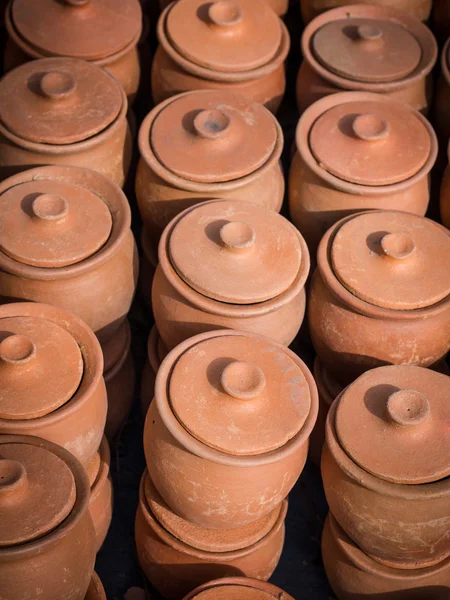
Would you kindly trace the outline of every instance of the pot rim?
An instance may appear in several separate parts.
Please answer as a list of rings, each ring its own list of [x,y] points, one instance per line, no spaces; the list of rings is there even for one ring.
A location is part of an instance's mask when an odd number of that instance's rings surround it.
[[[279,462],[294,453],[301,447],[308,442],[309,436],[317,419],[318,411],[318,396],[317,387],[311,373],[303,361],[293,352],[288,348],[264,336],[258,334],[235,330],[224,329],[199,334],[187,339],[170,351],[167,357],[163,360],[156,376],[154,402],[164,425],[177,442],[187,451],[203,459],[216,463],[238,468],[256,467]],[[311,404],[309,412],[303,425],[296,435],[280,448],[257,455],[238,455],[226,454],[199,441],[188,432],[179,421],[171,409],[168,393],[168,382],[176,362],[189,348],[205,340],[222,336],[244,336],[267,342],[267,341],[286,353],[301,370],[309,387]]]
[[[37,167],[21,172],[6,179],[0,183],[0,194],[15,186],[27,182],[49,180],[56,180],[86,188],[100,198],[110,210],[112,218],[112,227],[110,235],[104,246],[91,256],[78,263],[64,267],[48,268],[38,267],[19,262],[0,251],[0,270],[27,279],[43,281],[63,280],[78,277],[99,267],[111,259],[125,242],[127,237],[131,232],[131,209],[124,192],[111,180],[97,171],[74,166],[50,165],[52,166]]]
[[[90,504],[94,503],[103,490],[105,483],[109,481],[110,466],[111,456],[109,444],[105,435],[104,434],[99,448],[100,460],[100,467],[90,491]]]
[[[125,363],[127,359],[131,356],[131,330],[130,323],[127,317],[123,322],[126,332],[125,342],[123,347],[119,358],[112,366],[109,370],[105,372],[103,376],[106,384],[107,383],[116,376]]]
[[[268,582],[246,577],[224,577],[224,578],[213,580],[198,587],[187,595],[183,600],[193,600],[200,593],[215,587],[238,585],[263,591],[273,596],[274,600],[294,600],[294,598],[285,592],[284,592],[278,587]]]
[[[174,187],[183,190],[211,194],[236,189],[247,185],[260,178],[279,161],[284,145],[284,139],[281,127],[277,120],[267,108],[260,106],[269,113],[277,132],[277,139],[272,153],[265,163],[247,175],[229,181],[208,183],[192,181],[175,174],[163,165],[154,154],[150,144],[150,131],[158,115],[171,103],[191,94],[201,95],[210,94],[212,90],[192,90],[166,99],[153,108],[144,119],[140,127],[138,135],[138,144],[140,156],[151,170],[160,178]],[[277,208],[277,213],[281,207],[283,199],[281,199]]]
[[[318,178],[334,189],[359,196],[385,196],[400,192],[410,188],[426,177],[431,170],[436,160],[438,152],[438,144],[436,134],[428,120],[420,113],[410,106],[382,94],[367,92],[349,91],[351,92],[340,92],[326,96],[318,100],[305,110],[298,121],[295,137],[297,151],[305,164]],[[352,102],[359,102],[361,101],[371,101],[387,103],[412,112],[422,123],[427,130],[431,141],[430,153],[424,165],[411,177],[397,183],[385,185],[363,185],[346,181],[330,173],[317,162],[310,148],[309,141],[310,132],[313,125],[320,116],[333,107]]]
[[[300,232],[291,224],[293,231],[297,237],[301,248],[301,264],[298,272],[293,282],[286,290],[274,297],[264,301],[250,304],[235,304],[219,301],[208,297],[191,288],[177,273],[169,257],[169,246],[171,234],[178,223],[189,213],[197,209],[199,205],[194,205],[186,209],[173,218],[162,233],[158,248],[159,264],[157,268],[161,270],[164,276],[173,288],[186,300],[195,307],[208,313],[225,317],[238,318],[247,318],[271,313],[293,301],[303,291],[310,269],[310,257],[307,245]],[[219,198],[202,202],[201,206],[229,200]],[[271,213],[270,209],[265,209]]]

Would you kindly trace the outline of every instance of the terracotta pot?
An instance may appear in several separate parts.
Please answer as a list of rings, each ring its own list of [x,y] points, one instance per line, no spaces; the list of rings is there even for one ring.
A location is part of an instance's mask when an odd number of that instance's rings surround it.
[[[297,126],[296,137],[297,152],[292,163],[289,176],[289,206],[291,218],[304,237],[313,256],[324,233],[337,221],[345,216],[362,210],[377,209],[401,210],[424,216],[427,209],[430,194],[428,174],[435,162],[437,154],[437,140],[432,128],[427,120],[419,113],[407,106],[382,95],[362,92],[343,92],[319,100],[303,114]]]
[[[264,108],[230,92],[196,91],[169,100],[156,107],[144,120],[139,133],[140,160],[136,180],[136,195],[151,251],[156,254],[158,241],[164,229],[171,220],[185,209],[206,200],[221,198],[249,201],[279,211],[284,197],[284,177],[279,159],[283,148],[283,136],[281,128],[274,117]]]
[[[430,15],[432,6],[432,0],[300,0],[302,18],[305,24],[309,23],[313,19],[322,13],[338,6],[346,6],[358,4],[365,5],[377,5],[381,7],[393,8],[422,21],[427,21]],[[441,0],[434,0],[435,3]]]
[[[152,67],[152,91],[154,103],[157,104],[170,97],[183,92],[202,89],[212,89],[220,92],[229,91],[244,95],[252,101],[263,104],[276,114],[283,97],[286,85],[284,67],[290,44],[287,28],[263,0],[236,0],[232,3],[219,0],[208,5],[202,4],[202,0],[179,0],[166,8],[160,16],[157,27],[159,44]],[[207,58],[204,48],[208,47]]]
[[[279,561],[284,541],[284,521],[287,509],[286,499],[267,516],[246,527],[217,531],[196,526],[175,515],[160,497],[146,471],[142,479],[140,491],[140,502],[137,513],[135,531],[138,556],[142,570],[151,583],[165,598],[177,600],[200,585],[213,579],[235,575],[241,575],[266,580],[271,576]]]
[[[439,139],[442,148],[447,148],[450,138],[450,116],[448,112],[448,106],[450,102],[450,37],[445,44],[441,56],[441,74],[437,86],[434,104],[434,123]]]
[[[138,0],[128,0],[124,3],[120,0],[88,0],[81,2],[74,0],[42,0],[37,7],[35,0],[11,0],[5,14],[6,26],[10,37],[5,53],[4,64],[5,72],[27,61],[54,56],[75,58],[87,60],[111,73],[122,85],[130,102],[133,101],[139,87],[140,67],[137,46],[142,30],[142,12]],[[40,28],[35,28],[38,20]]]
[[[126,117],[127,113],[127,101],[123,89],[113,77],[98,67],[85,61],[67,58],[50,58],[26,63],[4,76],[0,83],[0,180],[35,166],[44,164],[65,165],[91,168],[107,176],[120,186],[124,184],[129,169],[132,150],[131,135]]]
[[[91,489],[89,507],[89,511],[94,525],[96,537],[96,552],[98,552],[103,544],[111,524],[113,507],[113,485],[110,473],[110,463],[111,459],[109,445],[106,437],[104,435],[99,450],[87,468],[87,472]]]
[[[0,537],[0,597],[14,599],[35,598],[37,589],[41,600],[53,600],[57,598],[68,600],[84,600],[94,567],[95,553],[95,541],[94,530],[88,510],[89,496],[89,483],[83,468],[73,455],[57,445],[35,437],[0,435],[0,499],[2,518]]]
[[[3,207],[0,213],[0,230],[3,241],[0,253],[0,297],[3,301],[22,300],[51,303],[73,312],[83,319],[95,332],[103,344],[114,335],[125,319],[131,305],[135,290],[138,270],[137,249],[130,229],[131,217],[128,201],[120,189],[108,179],[91,170],[70,167],[54,166],[31,169],[7,180],[0,184],[0,203]],[[25,210],[35,211],[36,205],[40,216],[30,219]],[[19,206],[25,196],[34,206]],[[58,221],[58,209],[62,219]],[[58,226],[59,235],[54,234]],[[40,247],[39,258],[36,253]]]
[[[379,562],[393,568],[412,569],[436,564],[450,556],[450,539],[447,534],[450,522],[449,437],[447,431],[450,408],[447,399],[450,388],[450,377],[419,367],[402,365],[382,367],[367,372],[346,388],[330,408],[326,426],[326,443],[322,456],[322,474],[325,492],[331,512],[352,540],[367,554]]]
[[[108,398],[108,410],[106,422],[105,433],[109,441],[113,441],[121,431],[130,413],[135,395],[136,376],[133,359],[131,352],[131,332],[129,322],[125,320],[113,338],[102,347],[105,361],[104,376]]]
[[[450,347],[450,289],[449,264],[446,258],[450,250],[450,232],[433,221],[413,215],[392,211],[374,211],[346,217],[331,228],[324,237],[318,250],[318,267],[312,279],[308,311],[311,339],[324,368],[344,386],[369,369],[386,364],[413,364],[423,366],[433,365],[447,354]]]
[[[91,581],[86,595],[84,600],[107,600],[105,592],[102,584],[98,576],[94,571]]]
[[[187,210],[173,220],[162,236],[159,249],[159,263],[153,283],[152,302],[155,323],[166,347],[170,349],[195,334],[221,328],[238,329],[262,334],[288,346],[298,333],[304,316],[305,304],[304,286],[309,270],[309,253],[303,238],[287,220],[269,209],[248,203],[218,200],[202,204]]]
[[[145,417],[151,402],[154,396],[156,376],[162,362],[168,353],[168,351],[160,337],[156,326],[153,326],[150,333],[147,346],[148,358],[143,371],[141,385],[141,408],[143,416]]]
[[[150,405],[144,428],[144,449],[149,473],[159,493],[174,512],[182,518],[206,528],[227,529],[245,526],[267,515],[286,497],[303,469],[308,449],[308,438],[317,417],[318,404],[317,391],[312,375],[302,361],[288,349],[261,336],[242,332],[222,330],[196,336],[181,344],[166,357],[158,371],[154,401]]]
[[[450,166],[447,166],[442,180],[440,196],[440,212],[441,220],[444,226],[448,229],[450,229]]]
[[[153,246],[150,242],[149,235],[145,227],[142,230],[141,238],[142,254],[140,261],[139,279],[140,289],[149,309],[152,310],[151,297],[151,291],[156,268],[158,264],[158,260],[157,251],[154,250]]]
[[[279,588],[269,583],[253,579],[242,577],[227,577],[204,584],[186,596],[184,600],[260,600],[294,600],[291,596],[284,592]]]
[[[433,0],[432,15],[432,29],[439,41],[445,41],[450,35],[450,7],[447,0]]]
[[[85,467],[95,456],[101,441],[106,419],[107,406],[106,391],[102,375],[103,369],[103,360],[100,346],[95,336],[82,320],[61,309],[43,304],[23,302],[0,305],[1,332],[0,337],[0,387],[1,391],[0,434],[34,435],[59,444],[76,456]]]

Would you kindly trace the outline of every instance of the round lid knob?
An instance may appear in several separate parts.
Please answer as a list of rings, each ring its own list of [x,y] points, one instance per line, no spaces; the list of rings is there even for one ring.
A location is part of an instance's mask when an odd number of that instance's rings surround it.
[[[238,2],[234,2],[230,0],[220,0],[213,2],[209,5],[207,13],[210,21],[215,25],[223,27],[231,27],[241,22],[243,14],[240,6]]]
[[[49,71],[43,75],[39,83],[39,88],[42,94],[47,98],[51,100],[62,100],[71,96],[76,91],[76,81],[71,73],[63,71],[56,71]]]

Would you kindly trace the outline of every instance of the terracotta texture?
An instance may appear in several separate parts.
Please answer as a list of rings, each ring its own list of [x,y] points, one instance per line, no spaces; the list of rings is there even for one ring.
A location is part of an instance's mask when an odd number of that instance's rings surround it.
[[[204,584],[186,596],[183,600],[254,600],[294,600],[291,596],[284,592],[279,588],[271,584],[253,579],[241,577],[227,577]]]
[[[447,108],[450,101],[450,38],[448,38],[442,50],[440,63],[441,71],[437,86],[434,103],[434,123],[442,148],[446,149],[450,139],[450,117]]]
[[[91,580],[89,587],[84,600],[107,600],[105,592],[102,584],[98,576],[94,573]]]
[[[424,598],[431,600],[445,600],[448,596],[450,584],[450,559],[448,558],[434,566],[426,568],[410,569],[395,569],[379,564],[361,551],[350,539],[330,514],[326,520],[322,540],[322,554],[324,565],[329,582],[339,600],[375,600],[381,597],[385,597],[394,600],[420,600]]]
[[[199,335],[181,344],[163,362],[157,374],[155,399],[148,410],[144,431],[144,447],[149,473],[158,491],[173,511],[183,518],[202,527],[222,529],[244,526],[268,514],[286,497],[302,470],[306,459],[309,435],[316,420],[318,407],[317,390],[311,374],[299,358],[287,349],[261,336],[229,330]],[[222,410],[239,429],[240,436],[227,437],[225,427],[219,433],[217,426],[220,416],[213,413]],[[191,377],[180,380],[181,375],[195,355],[199,358],[193,384],[199,387],[199,391],[185,387],[191,385]],[[248,384],[248,406],[244,409],[230,393],[242,398],[244,394],[232,387]],[[298,413],[287,392],[291,375],[298,378],[296,389]],[[205,419],[202,410],[192,412],[192,406],[198,406],[198,397],[206,398],[213,393],[217,399],[212,403],[205,401]],[[274,355],[270,369],[260,353],[264,347]],[[258,410],[257,393],[270,398],[262,412]],[[218,375],[228,391],[217,393],[214,382]],[[246,416],[250,404],[255,407],[251,425]],[[238,375],[237,368],[243,369],[241,384],[232,382]],[[278,392],[273,398],[269,392],[277,385]],[[228,412],[219,401],[219,397],[229,408]],[[228,358],[213,358],[216,353]],[[170,378],[170,402],[167,394]],[[210,384],[204,369],[211,375]],[[268,418],[272,426],[267,428]]]
[[[100,346],[95,336],[83,321],[62,309],[43,304],[22,302],[1,305],[0,318],[4,326],[1,345],[2,413],[0,420],[0,434],[33,435],[57,443],[76,456],[84,466],[88,465],[95,455],[101,442],[106,419],[107,404],[106,393],[103,377],[103,359]],[[71,397],[64,396],[64,403],[58,407],[50,407],[48,392],[43,395],[45,382],[49,381],[56,395],[67,392],[67,381],[60,378],[61,356],[67,357],[67,350],[61,349],[58,359],[52,358],[53,364],[41,363],[48,347],[43,341],[34,338],[37,325],[61,332],[78,346],[82,359],[81,381]],[[33,401],[36,417],[24,409],[29,401]],[[18,396],[22,389],[25,393],[25,385],[34,395]],[[17,399],[13,406],[9,404],[10,399]],[[48,335],[53,342],[55,333]],[[40,390],[41,397],[35,390]]]
[[[144,417],[146,415],[151,402],[154,396],[156,376],[162,362],[168,353],[168,351],[164,345],[155,326],[153,326],[150,332],[147,347],[147,355],[148,359],[144,367],[141,383],[141,410]]]
[[[0,440],[0,470],[2,474],[0,488],[2,511],[2,546],[0,550],[0,597],[20,600],[34,597],[38,588],[41,600],[53,600],[57,597],[69,600],[84,600],[94,567],[95,553],[95,542],[93,525],[88,511],[89,495],[89,482],[82,466],[70,452],[45,440],[29,436],[1,435]],[[48,489],[46,485],[51,486],[52,502],[48,502]],[[13,541],[17,536],[21,537],[20,541]]]
[[[85,194],[90,203],[100,203],[103,213],[110,224],[111,230],[106,243],[95,252],[89,245],[86,258],[66,266],[38,267],[13,258],[5,252],[0,250],[0,297],[3,301],[24,300],[53,304],[75,313],[91,327],[103,343],[114,335],[125,319],[131,305],[137,283],[138,263],[136,246],[130,229],[131,215],[128,201],[120,189],[105,177],[91,170],[69,167],[38,167],[17,175],[0,184],[0,199],[14,197],[17,204],[22,188],[29,195],[35,184],[37,192],[43,194],[64,188],[69,190],[76,209],[75,194]],[[21,220],[15,223],[15,227],[28,227],[29,244],[33,242],[38,230],[56,245],[60,241],[64,245],[71,236],[63,234],[59,240],[49,233],[56,220],[46,220],[41,228],[41,222],[35,225],[22,209],[17,208],[12,214]],[[88,219],[90,210],[88,206],[85,218],[96,237],[100,226],[98,217]],[[75,259],[64,246],[65,253],[54,249],[56,260]],[[63,214],[61,218],[71,227],[71,221]],[[11,236],[13,242],[19,238],[15,234]],[[78,225],[83,230],[83,218]],[[44,249],[54,248],[45,244]],[[71,214],[69,201],[68,215]],[[80,252],[76,243],[75,251]],[[6,231],[6,221],[2,222]],[[4,210],[1,215],[6,218]]]
[[[106,437],[103,438],[98,452],[87,468],[91,489],[89,505],[89,511],[94,525],[96,537],[96,552],[99,551],[105,539],[111,523],[113,507],[113,486],[110,474],[110,461],[111,459],[109,446]]]
[[[25,64],[4,76],[0,83],[0,178],[3,179],[36,165],[48,164],[87,167],[107,176],[120,186],[124,184],[130,166],[132,146],[131,135],[126,117],[127,111],[127,100],[123,90],[116,80],[103,70],[85,61],[67,58],[47,58]]]
[[[430,0],[300,0],[301,12],[302,18],[305,24],[309,23],[313,19],[324,12],[337,7],[359,4],[366,5],[376,5],[382,7],[394,8],[422,21],[427,21],[431,12],[432,5],[441,0],[434,0],[434,3]]]
[[[289,208],[292,221],[303,235],[313,256],[322,237],[329,227],[345,216],[362,210],[375,209],[401,210],[424,216],[427,209],[430,194],[428,175],[437,157],[437,140],[432,128],[428,122],[421,114],[406,106],[384,96],[361,92],[344,92],[319,100],[303,114],[297,126],[296,137],[297,152],[291,165],[289,177]],[[378,140],[376,133],[378,124],[382,129],[386,121],[392,131],[386,131]],[[362,130],[354,132],[353,127],[367,130],[369,137]],[[338,122],[346,125],[341,130],[336,126]],[[310,139],[314,134],[314,146]],[[333,143],[328,142],[333,134]],[[345,160],[351,153],[352,159]],[[421,143],[415,143],[420,137]]]
[[[159,249],[159,263],[153,283],[152,303],[156,326],[165,345],[169,349],[195,334],[220,328],[238,329],[262,334],[288,346],[295,337],[303,320],[305,304],[304,284],[309,271],[309,254],[304,240],[286,219],[263,207],[247,203],[216,200],[188,209],[172,221],[161,238]]]
[[[140,490],[140,503],[138,509],[135,528],[138,557],[142,570],[151,583],[165,598],[177,600],[200,585],[213,579],[235,575],[241,575],[266,580],[270,577],[276,566],[280,557],[284,540],[284,520],[287,508],[287,500],[268,516],[249,526],[232,530],[212,531],[195,526],[174,515],[155,490],[147,473],[144,473]],[[157,507],[157,515],[153,511],[153,507]]]

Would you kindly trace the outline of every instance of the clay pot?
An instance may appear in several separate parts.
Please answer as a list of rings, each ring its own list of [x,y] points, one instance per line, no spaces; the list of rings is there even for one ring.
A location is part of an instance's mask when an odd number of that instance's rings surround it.
[[[62,0],[41,0],[38,5],[32,0],[11,0],[5,14],[6,26],[10,38],[7,44],[4,61],[5,72],[27,61],[49,57],[67,57],[87,60],[111,73],[122,85],[130,102],[133,101],[139,87],[140,73],[139,57],[137,47],[142,32],[142,12],[138,0]]]
[[[99,449],[95,456],[87,468],[87,472],[91,489],[89,507],[89,511],[94,525],[96,537],[96,552],[98,552],[103,544],[111,524],[113,507],[113,485],[110,473],[110,463],[111,459],[109,446],[106,438],[104,435]]]
[[[155,396],[147,414],[144,430],[144,447],[148,470],[156,488],[165,501],[176,514],[192,523],[208,528],[227,529],[246,526],[270,513],[286,497],[303,469],[308,449],[308,438],[317,417],[318,404],[317,391],[312,375],[302,361],[288,349],[261,336],[242,332],[222,330],[196,336],[181,344],[166,357],[157,374]]]
[[[36,589],[41,600],[53,600],[57,598],[68,600],[84,600],[94,567],[95,553],[95,541],[94,530],[88,510],[89,496],[89,482],[82,466],[71,453],[56,445],[42,439],[28,436],[0,435],[0,508],[2,516],[2,526],[0,530],[0,597],[12,599],[36,598]]]
[[[450,347],[450,284],[448,256],[450,252],[450,232],[433,221],[413,215],[392,211],[374,211],[346,217],[331,228],[323,238],[318,250],[318,267],[312,279],[308,313],[311,339],[324,368],[344,386],[369,369],[386,364],[412,364],[429,367],[445,356]]]
[[[326,426],[326,443],[322,456],[322,474],[325,492],[331,512],[350,538],[367,554],[380,563],[394,568],[411,569],[437,564],[450,556],[450,540],[447,533],[450,522],[449,438],[447,429],[450,416],[448,397],[450,390],[450,377],[419,367],[399,365],[378,368],[365,373],[343,391],[330,408]]]
[[[184,340],[198,333],[221,328],[246,330],[262,334],[288,346],[298,333],[304,316],[305,304],[304,286],[309,270],[309,253],[303,238],[285,218],[266,208],[248,203],[217,199],[186,210],[167,227],[160,241],[158,266],[153,283],[152,301],[155,323],[166,348],[171,349]]]
[[[441,56],[441,74],[438,81],[435,97],[434,108],[434,124],[442,147],[447,148],[450,138],[450,117],[448,109],[450,101],[450,37],[445,44]]]
[[[153,585],[165,598],[177,600],[200,585],[216,578],[237,575],[241,575],[266,580],[271,576],[279,561],[284,541],[284,521],[287,509],[286,499],[268,515],[246,527],[217,531],[196,526],[175,515],[160,497],[146,471],[142,479],[140,490],[140,502],[137,513],[135,531],[138,558],[143,572]]]
[[[97,574],[94,571],[91,581],[86,595],[84,600],[107,600],[105,592],[102,584]]]
[[[336,7],[353,5],[357,4],[366,5],[377,5],[381,7],[393,8],[421,21],[428,21],[431,11],[433,0],[300,0],[301,13],[303,21],[306,24],[323,12],[328,11]],[[434,0],[435,3],[441,0]]]
[[[363,210],[376,209],[400,210],[424,216],[427,209],[430,194],[428,175],[437,157],[437,139],[429,123],[421,114],[407,106],[384,96],[362,92],[344,92],[321,99],[304,112],[298,124],[296,134],[297,151],[292,163],[289,176],[289,206],[291,218],[304,237],[313,256],[324,232],[344,216]]]
[[[151,402],[154,396],[156,376],[162,362],[168,353],[168,351],[160,337],[156,326],[153,326],[150,332],[147,346],[148,358],[143,371],[141,385],[141,410],[144,417],[145,417]]]
[[[294,600],[291,596],[284,592],[279,588],[269,583],[253,579],[242,577],[227,577],[204,584],[186,596],[183,600]]]
[[[48,305],[24,302],[0,305],[0,430],[0,434],[34,435],[59,444],[76,456],[85,467],[95,456],[101,441],[106,420],[107,404],[106,391],[102,375],[103,369],[103,360],[100,346],[95,336],[82,320],[61,309]]]
[[[149,235],[145,228],[143,227],[141,237],[142,255],[140,261],[139,279],[140,289],[149,309],[152,310],[151,299],[151,291],[155,272],[158,262],[157,250],[155,250],[150,242]]]
[[[91,168],[107,176],[120,186],[124,184],[129,169],[132,150],[132,142],[127,120],[127,101],[124,91],[115,79],[105,71],[85,61],[67,58],[49,58],[27,63],[10,72],[0,80],[0,180],[36,165],[49,164]]]
[[[108,440],[113,441],[121,431],[130,413],[135,395],[136,376],[131,349],[131,332],[129,323],[126,319],[112,338],[102,346],[105,361],[104,376],[108,398],[108,410],[105,431]]]
[[[284,65],[290,46],[289,34],[286,27],[264,0],[217,0],[207,5],[200,0],[180,0],[166,7],[158,20],[157,31],[159,43],[152,66],[152,91],[154,103],[157,104],[170,97],[183,92],[202,89],[213,89],[219,92],[229,91],[246,96],[250,100],[262,104],[276,114],[283,97],[286,83]]]
[[[309,106],[322,97],[344,90],[375,92],[410,105],[414,109],[427,113],[432,100],[432,80],[429,76],[437,60],[438,50],[436,41],[431,31],[421,22],[406,12],[400,12],[388,6],[363,5],[346,6],[329,11],[318,17],[305,29],[302,38],[302,51],[304,59],[297,78],[297,105],[301,113]]]
[[[450,584],[450,557],[433,567],[412,569],[397,569],[384,566],[370,558],[355,545],[330,513],[325,523],[322,539],[322,556],[324,565],[329,582],[334,592],[339,600],[377,600],[382,597],[388,600],[447,600]]]
[[[2,247],[0,251],[0,296],[4,301],[21,300],[52,303],[77,314],[92,328],[103,344],[115,334],[127,316],[135,291],[138,268],[137,249],[130,229],[131,217],[128,201],[120,189],[107,178],[91,170],[70,167],[54,166],[31,169],[7,180],[0,184],[0,234],[2,238]]]
[[[274,117],[263,107],[230,92],[196,91],[167,101],[156,107],[144,120],[139,133],[140,160],[136,180],[136,195],[151,251],[156,254],[158,241],[164,229],[171,220],[185,209],[205,200],[220,198],[249,201],[279,211],[284,197],[284,178],[279,159],[283,148],[283,136],[281,128]]]

